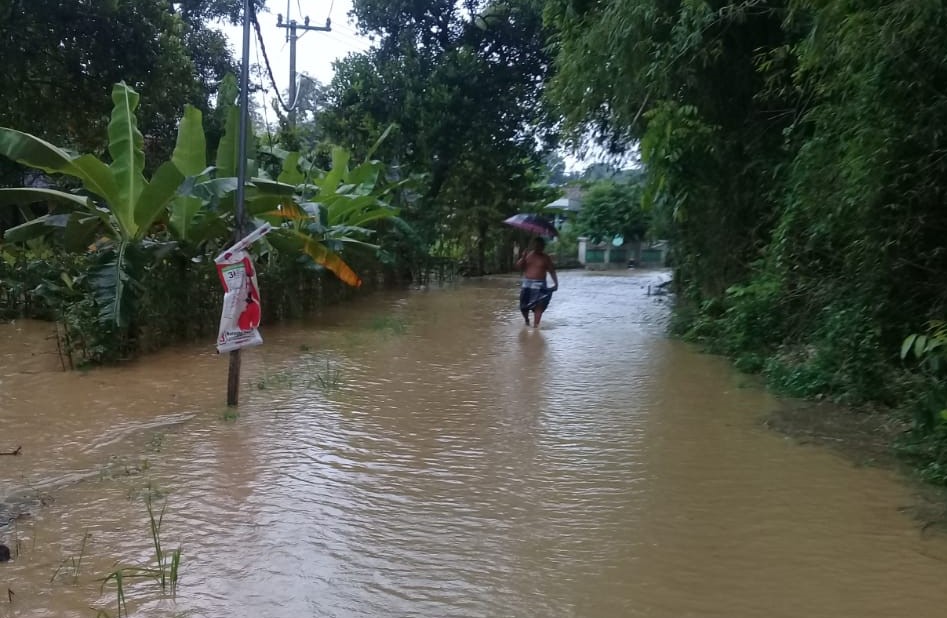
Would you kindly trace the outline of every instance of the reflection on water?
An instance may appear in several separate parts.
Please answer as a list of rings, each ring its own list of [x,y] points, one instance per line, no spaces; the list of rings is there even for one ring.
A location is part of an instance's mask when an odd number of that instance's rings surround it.
[[[23,444],[23,457],[0,457],[0,509],[34,514],[0,530],[0,541],[19,541],[19,559],[0,567],[0,584],[16,592],[13,605],[0,601],[0,616],[91,616],[90,605],[115,611],[114,592],[95,581],[115,565],[148,562],[151,548],[142,496],[168,497],[162,535],[167,548],[183,547],[182,581],[175,601],[148,582],[136,582],[127,590],[131,615],[232,617],[535,616],[700,618],[936,616],[943,612],[942,563],[929,556],[947,551],[943,539],[921,539],[914,523],[897,512],[909,492],[885,471],[857,469],[826,451],[797,446],[758,428],[758,416],[777,403],[740,383],[724,363],[664,338],[665,304],[645,293],[658,275],[565,273],[540,331],[524,327],[516,307],[517,283],[507,277],[469,282],[456,289],[394,293],[337,308],[311,323],[264,329],[265,346],[245,354],[243,404],[235,418],[222,405],[227,362],[208,351],[212,344],[171,350],[121,368],[62,374],[44,324],[20,323],[0,327],[0,451]],[[77,580],[59,567],[77,557],[85,533],[92,534]]]

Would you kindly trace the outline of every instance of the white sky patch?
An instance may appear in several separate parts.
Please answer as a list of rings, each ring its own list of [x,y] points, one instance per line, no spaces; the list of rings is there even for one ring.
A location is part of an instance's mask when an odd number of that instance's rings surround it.
[[[624,170],[642,167],[639,148],[636,144],[631,147],[628,152],[621,154],[614,154],[608,152],[590,137],[582,144],[579,152],[574,152],[568,149],[561,149],[560,154],[565,159],[567,172],[581,172],[593,164],[607,164]]]
[[[272,0],[267,3],[267,11],[258,13],[258,17],[264,44],[278,89],[285,99],[289,85],[290,45],[288,41],[288,29],[277,27],[277,15],[282,14],[284,25],[291,19],[302,25],[306,16],[310,18],[310,26],[324,26],[327,17],[331,17],[331,32],[326,32],[298,30],[296,49],[296,73],[304,73],[326,84],[330,82],[334,74],[332,63],[354,52],[367,51],[372,44],[368,38],[358,34],[348,15],[352,8],[352,0]],[[219,29],[228,37],[235,58],[242,58],[242,25],[219,25]],[[261,83],[254,77],[250,77],[255,86],[265,88],[269,93],[255,92],[258,104],[265,104],[269,110],[269,101],[275,97],[268,77],[264,76]],[[255,30],[251,25],[250,50],[250,65],[265,65]]]

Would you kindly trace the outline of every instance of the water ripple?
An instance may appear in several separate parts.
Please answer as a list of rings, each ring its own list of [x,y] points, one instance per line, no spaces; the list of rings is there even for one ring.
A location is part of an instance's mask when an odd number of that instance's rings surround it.
[[[794,446],[757,428],[755,415],[775,403],[763,393],[737,388],[726,364],[663,338],[667,307],[645,291],[664,275],[562,273],[561,286],[539,332],[521,326],[516,308],[516,281],[492,277],[449,289],[390,294],[321,315],[318,322],[265,329],[266,346],[245,354],[243,402],[237,415],[219,406],[227,363],[197,346],[162,353],[132,367],[80,374],[57,374],[53,356],[33,353],[25,363],[4,344],[0,358],[5,440],[14,435],[28,455],[0,469],[0,495],[9,503],[14,488],[34,516],[16,529],[27,550],[0,571],[16,589],[22,615],[88,616],[88,606],[115,608],[109,590],[100,596],[98,577],[121,563],[147,562],[152,549],[142,495],[168,502],[161,532],[167,546],[184,548],[183,578],[176,602],[142,582],[131,588],[130,608],[136,616],[331,617],[629,617],[849,617],[932,616],[942,608],[941,582],[909,521],[894,511],[907,491],[883,472],[853,469],[827,453]],[[86,531],[95,539],[77,585],[50,582],[50,573],[71,555]],[[45,328],[19,324],[16,331],[0,329],[0,343],[30,339],[38,350],[47,345]],[[27,500],[38,488],[55,496],[45,507]]]

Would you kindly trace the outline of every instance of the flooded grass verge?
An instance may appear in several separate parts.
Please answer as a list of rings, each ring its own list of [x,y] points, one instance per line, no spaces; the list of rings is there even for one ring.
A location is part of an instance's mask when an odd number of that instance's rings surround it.
[[[857,409],[824,402],[802,401],[786,401],[782,406],[766,414],[762,422],[764,426],[786,436],[801,445],[813,445],[834,451],[856,466],[869,466],[895,471],[910,483],[914,500],[912,504],[898,506],[899,510],[911,516],[918,522],[922,535],[933,534],[947,535],[947,489],[923,482],[915,468],[899,454],[897,446],[910,429],[910,421],[887,410],[868,408]]]

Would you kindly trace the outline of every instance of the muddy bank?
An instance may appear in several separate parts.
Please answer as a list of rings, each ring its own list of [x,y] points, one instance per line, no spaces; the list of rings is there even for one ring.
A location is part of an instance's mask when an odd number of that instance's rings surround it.
[[[894,471],[903,476],[912,490],[914,500],[909,504],[899,505],[899,510],[913,516],[923,534],[947,534],[947,489],[924,483],[919,480],[915,470],[897,454],[895,444],[910,428],[910,422],[888,410],[873,408],[855,409],[824,402],[802,401],[787,401],[784,405],[768,413],[762,421],[765,426],[792,439],[797,444],[825,447],[839,454],[856,466],[872,466]]]
[[[858,410],[823,402],[799,401],[787,401],[785,405],[769,413],[762,422],[768,427],[792,438],[799,444],[813,444],[828,447],[838,452],[858,465],[874,465],[889,468],[903,468],[903,463],[894,452],[893,443],[910,427],[906,422],[887,412],[872,409]]]

